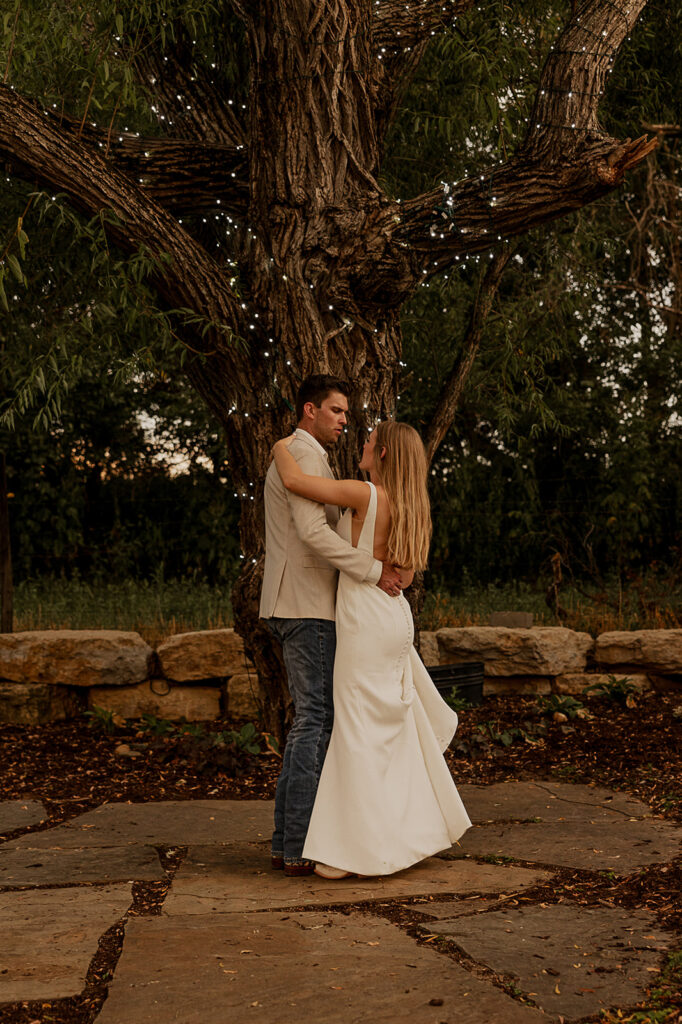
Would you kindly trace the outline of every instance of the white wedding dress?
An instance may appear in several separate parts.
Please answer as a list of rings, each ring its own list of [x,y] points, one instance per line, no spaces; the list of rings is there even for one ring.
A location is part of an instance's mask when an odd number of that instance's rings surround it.
[[[334,724],[303,851],[303,857],[362,875],[383,875],[396,872],[449,847],[472,825],[442,755],[458,726],[457,714],[444,703],[413,646],[413,624],[409,606],[404,596],[390,597],[373,584],[356,582],[343,572],[339,578],[336,608],[337,643],[334,670]],[[357,547],[372,553],[377,504],[376,488],[370,483],[370,500]],[[351,510],[340,519],[337,533],[351,543]]]

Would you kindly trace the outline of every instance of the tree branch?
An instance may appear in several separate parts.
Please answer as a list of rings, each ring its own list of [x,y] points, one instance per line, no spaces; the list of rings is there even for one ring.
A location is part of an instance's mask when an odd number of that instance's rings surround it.
[[[239,333],[241,310],[218,265],[166,210],[149,198],[141,187],[108,163],[98,151],[78,137],[72,128],[66,125],[58,126],[32,103],[22,98],[11,88],[0,86],[0,157],[21,168],[23,175],[43,186],[65,193],[74,207],[89,217],[105,212],[114,216],[104,224],[109,237],[125,251],[134,253],[144,249],[156,264],[150,278],[163,300],[172,308],[186,307],[222,329],[210,331],[201,345],[220,349],[228,363],[233,359],[230,335]]]
[[[136,134],[112,130],[107,132],[86,123],[82,126],[74,119],[62,114],[57,120],[60,125],[67,126],[106,158],[112,158],[116,167],[125,173],[159,204],[175,214],[215,212],[218,207],[236,217],[244,216],[248,206],[249,196],[247,159],[244,147],[215,143],[205,144],[191,140],[160,137],[142,137]]]
[[[236,147],[244,147],[247,140],[245,130],[233,102],[223,96],[210,77],[210,70],[201,76],[194,67],[192,46],[189,40],[181,35],[173,48],[168,47],[162,52],[151,43],[135,56],[134,63],[138,77],[153,98],[153,109],[163,127],[172,126],[174,135],[182,138],[210,142]]]
[[[543,70],[530,121],[528,134],[516,157],[479,177],[445,185],[385,212],[378,230],[385,238],[380,268],[369,263],[357,273],[358,286],[367,285],[373,295],[392,293],[392,301],[403,299],[419,281],[423,281],[469,254],[488,250],[499,242],[578,209],[618,187],[627,171],[646,158],[657,145],[656,139],[618,142],[600,129],[596,110],[616,52],[633,26],[647,0],[584,0],[553,48]]]
[[[497,251],[486,272],[482,282],[472,311],[469,326],[462,347],[462,351],[443,386],[436,402],[436,407],[426,432],[424,440],[429,465],[453,422],[458,404],[476,357],[485,325],[498,289],[502,275],[514,250],[513,246],[506,246]]]
[[[375,14],[372,31],[372,39],[375,110],[378,137],[383,141],[394,117],[398,104],[421,60],[428,43],[435,34],[452,25],[454,19],[474,6],[475,0],[383,0],[374,10]]]

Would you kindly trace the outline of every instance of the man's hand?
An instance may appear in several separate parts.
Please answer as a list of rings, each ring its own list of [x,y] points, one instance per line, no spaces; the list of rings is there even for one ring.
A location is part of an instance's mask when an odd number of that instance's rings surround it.
[[[383,562],[382,574],[376,585],[391,597],[399,596],[402,589],[400,574],[395,566],[388,562]]]

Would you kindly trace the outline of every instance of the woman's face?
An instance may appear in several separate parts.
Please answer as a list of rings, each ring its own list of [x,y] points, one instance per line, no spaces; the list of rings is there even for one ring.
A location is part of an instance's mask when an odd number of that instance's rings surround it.
[[[358,467],[363,470],[370,471],[375,467],[376,431],[376,430],[373,430],[363,448],[362,456]]]

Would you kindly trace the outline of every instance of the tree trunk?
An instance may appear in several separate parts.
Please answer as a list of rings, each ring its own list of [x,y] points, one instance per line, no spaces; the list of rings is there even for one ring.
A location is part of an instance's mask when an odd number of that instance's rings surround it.
[[[6,462],[5,452],[0,452],[0,632],[8,633],[13,631],[13,586],[9,513]]]

